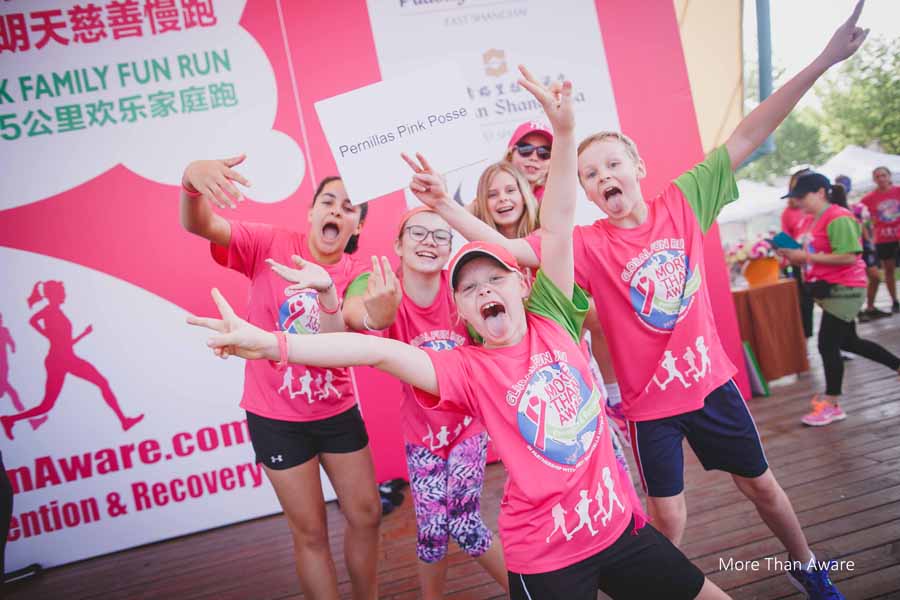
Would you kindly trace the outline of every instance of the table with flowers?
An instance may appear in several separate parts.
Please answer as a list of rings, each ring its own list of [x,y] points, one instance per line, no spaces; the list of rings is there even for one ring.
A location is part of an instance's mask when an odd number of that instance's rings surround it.
[[[793,279],[779,279],[779,262],[765,238],[750,243],[740,244],[726,250],[726,256],[733,275],[732,292],[742,340],[749,343],[755,355],[763,376],[768,380],[808,371],[807,345],[803,330],[799,306],[797,282]]]

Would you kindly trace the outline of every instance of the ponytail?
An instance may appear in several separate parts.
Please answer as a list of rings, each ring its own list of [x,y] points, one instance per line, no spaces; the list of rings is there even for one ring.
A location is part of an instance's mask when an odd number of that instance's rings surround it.
[[[43,287],[43,281],[39,281],[35,283],[31,293],[27,299],[28,307],[31,308],[38,302],[44,298]]]
[[[827,195],[828,201],[829,203],[838,205],[844,208],[848,208],[846,189],[842,184],[836,183],[831,188]]]

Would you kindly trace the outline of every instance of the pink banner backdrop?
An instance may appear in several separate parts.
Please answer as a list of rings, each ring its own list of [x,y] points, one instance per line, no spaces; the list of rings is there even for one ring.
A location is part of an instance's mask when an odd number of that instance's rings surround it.
[[[4,276],[0,357],[4,359],[0,414],[12,414],[45,403],[54,407],[42,417],[17,422],[0,444],[17,495],[7,560],[10,570],[31,562],[55,565],[275,512],[278,505],[252,453],[239,404],[242,372],[240,361],[217,361],[203,349],[204,334],[182,325],[185,313],[212,313],[209,289],[215,285],[243,311],[248,282],[210,260],[208,244],[182,231],[178,214],[178,181],[186,160],[249,153],[245,171],[255,184],[232,217],[306,228],[306,214],[316,182],[336,170],[313,106],[314,102],[378,81],[408,66],[398,45],[419,34],[435,40],[418,58],[450,55],[460,60],[471,82],[469,93],[483,120],[485,139],[500,154],[515,124],[541,115],[510,90],[517,61],[585,83],[578,133],[618,126],[636,140],[650,169],[643,188],[648,195],[703,157],[672,2],[636,3],[625,0],[571,2],[573,9],[591,17],[571,20],[588,33],[579,37],[547,25],[546,4],[537,0],[437,3],[353,1],[325,3],[260,0],[245,3],[189,0],[82,3],[62,0],[10,0],[0,6],[0,128],[6,198],[0,201],[0,251]],[[367,368],[355,374],[380,480],[407,474],[398,414],[399,384]],[[408,200],[401,191],[373,202],[361,239],[361,254],[391,254],[395,222]],[[716,306],[731,307],[728,280],[715,226],[707,238],[708,284]],[[734,310],[722,310],[716,317],[731,360],[742,367],[740,385],[748,393]],[[469,191],[477,171],[450,183]],[[566,55],[550,61],[541,49],[556,46]],[[465,39],[465,48],[453,47],[449,39]]]

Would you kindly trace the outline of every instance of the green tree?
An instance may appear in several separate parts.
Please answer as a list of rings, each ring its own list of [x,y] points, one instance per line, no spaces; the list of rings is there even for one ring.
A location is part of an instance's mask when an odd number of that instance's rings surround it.
[[[865,147],[876,142],[886,152],[900,155],[900,41],[875,38],[867,40],[859,52],[839,67],[837,72],[818,85],[816,91],[822,105],[822,124],[825,141],[837,152],[849,143]]]
[[[787,175],[794,166],[801,164],[820,165],[830,157],[823,143],[816,112],[808,108],[794,110],[774,132],[775,151],[761,157],[739,170],[736,174],[737,179],[746,178],[758,181],[770,181],[777,177]]]

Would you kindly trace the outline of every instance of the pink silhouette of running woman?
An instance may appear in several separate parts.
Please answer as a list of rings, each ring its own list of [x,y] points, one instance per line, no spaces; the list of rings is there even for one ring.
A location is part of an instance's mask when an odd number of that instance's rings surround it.
[[[45,415],[53,408],[61,390],[67,373],[95,384],[100,390],[105,401],[120,420],[123,431],[127,431],[143,419],[143,414],[133,417],[126,417],[122,412],[117,400],[106,379],[95,367],[74,353],[75,344],[93,331],[90,324],[78,337],[72,338],[72,324],[60,308],[65,299],[65,291],[62,281],[37,282],[27,300],[30,308],[45,297],[49,303],[30,318],[29,324],[50,341],[50,347],[44,362],[47,374],[44,398],[38,406],[24,412],[0,417],[0,422],[7,437],[13,439],[12,427],[17,421]]]
[[[9,366],[6,351],[7,345],[12,353],[16,353],[16,347],[9,331],[3,324],[2,314],[0,314],[0,398],[7,394],[9,395],[15,409],[20,412],[25,410],[17,392],[10,383],[8,378],[9,370]],[[30,420],[31,428],[36,429],[46,420],[47,416],[41,416]]]

